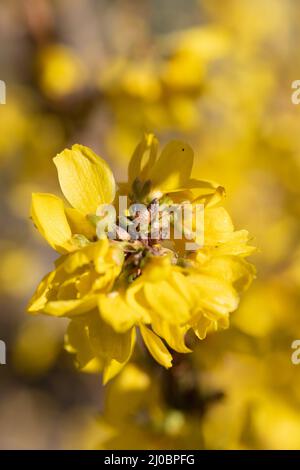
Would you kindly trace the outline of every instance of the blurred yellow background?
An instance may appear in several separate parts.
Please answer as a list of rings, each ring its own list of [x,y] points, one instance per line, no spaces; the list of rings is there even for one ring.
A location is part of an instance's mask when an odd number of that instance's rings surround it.
[[[298,50],[300,35],[300,4],[293,0],[13,0],[0,2],[0,79],[5,81],[7,89],[6,104],[0,106],[1,230],[0,290],[1,294],[0,337],[7,345],[7,365],[0,365],[0,448],[160,449],[300,449],[300,367],[291,363],[291,343],[300,337],[300,250],[299,235],[300,199],[300,106],[291,104],[292,82],[300,77],[300,56]],[[162,142],[175,137],[188,141],[196,151],[194,174],[201,178],[216,180],[227,189],[227,204],[237,227],[248,228],[259,251],[251,260],[257,265],[258,277],[233,315],[230,330],[211,335],[198,345],[183,370],[179,364],[166,373],[141,353],[104,389],[98,376],[78,374],[63,347],[64,322],[49,318],[30,317],[25,314],[26,304],[41,277],[51,269],[54,256],[28,220],[31,192],[42,190],[59,194],[52,157],[64,148],[78,142],[91,147],[109,162],[118,179],[123,179],[132,150],[145,131],[156,133]]]

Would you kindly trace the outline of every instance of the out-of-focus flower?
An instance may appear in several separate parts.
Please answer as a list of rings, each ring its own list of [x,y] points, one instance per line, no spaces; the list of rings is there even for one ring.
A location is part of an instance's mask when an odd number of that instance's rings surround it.
[[[41,317],[36,323],[31,319],[22,325],[16,336],[12,354],[12,363],[17,372],[23,375],[31,377],[40,376],[47,373],[56,360],[61,349],[63,335],[58,333],[57,325],[49,324],[49,319]]]
[[[37,65],[40,73],[40,85],[44,93],[50,98],[55,99],[59,99],[81,90],[86,83],[87,73],[85,66],[81,60],[71,48],[58,44],[54,44],[42,49],[40,52]]]
[[[2,131],[0,137],[0,153],[1,157],[0,162],[4,161],[18,150],[26,137],[26,132],[28,129],[28,124],[26,120],[25,112],[19,101],[13,96],[10,101],[4,106],[0,106],[0,123]]]
[[[194,413],[187,413],[182,410],[171,407],[165,399],[162,392],[162,377],[143,368],[136,364],[132,363],[126,365],[118,377],[107,386],[104,403],[104,409],[97,421],[97,426],[88,423],[82,431],[82,439],[79,445],[91,449],[179,449],[183,447],[187,449],[198,449],[203,448],[202,430],[199,410],[194,410]]]
[[[38,258],[33,256],[33,253],[28,248],[17,246],[11,242],[2,240],[0,246],[0,252],[2,261],[0,271],[0,279],[1,291],[7,295],[21,298],[23,296],[34,287],[34,282],[30,273],[30,263],[35,262],[35,268],[37,273],[42,273],[42,264]]]
[[[153,238],[152,232],[144,231],[143,224],[139,221],[137,238],[122,228],[122,223],[134,224],[136,215],[125,213],[119,215],[115,239],[98,239],[93,221],[99,219],[97,211],[99,205],[111,203],[115,198],[115,181],[107,163],[87,148],[76,144],[55,157],[61,189],[73,208],[65,208],[62,200],[51,194],[33,194],[31,214],[35,225],[54,249],[64,254],[56,263],[56,269],[43,279],[28,308],[31,313],[42,312],[52,315],[72,318],[66,338],[67,349],[77,354],[77,362],[81,368],[103,370],[105,382],[115,375],[130,358],[135,342],[135,326],[139,329],[145,344],[156,361],[168,369],[172,364],[172,356],[161,338],[176,351],[185,353],[190,351],[185,344],[184,335],[192,327],[199,338],[204,339],[209,329],[226,328],[229,322],[229,313],[237,308],[241,291],[248,287],[254,275],[253,267],[243,259],[254,250],[247,245],[249,235],[245,230],[235,231],[227,211],[220,205],[225,190],[214,183],[191,178],[193,152],[188,143],[173,141],[166,145],[158,157],[158,143],[154,135],[146,135],[133,154],[128,170],[128,183],[120,183],[118,195],[128,195],[133,204],[143,203],[148,216],[153,207],[161,209],[163,215],[174,203],[185,204],[188,197],[192,205],[201,202],[205,209],[204,246],[191,252],[183,250],[175,238],[167,240],[169,247],[165,247],[161,229]],[[193,240],[199,240],[197,232]]]
[[[155,46],[143,58],[138,60],[134,57],[119,56],[110,58],[105,67],[101,67],[98,76],[98,87],[106,99],[113,112],[113,119],[111,131],[107,136],[107,144],[122,166],[122,156],[130,150],[141,133],[148,129],[156,129],[162,132],[175,132],[180,131],[186,133],[194,131],[199,132],[199,128],[204,117],[201,105],[201,97],[210,91],[206,88],[210,75],[210,69],[219,66],[219,62],[226,59],[231,50],[232,45],[230,36],[224,28],[211,25],[205,25],[158,36]],[[126,113],[128,108],[132,110],[131,114]]]
[[[221,28],[207,27],[196,27],[174,33],[168,35],[162,39],[162,50],[166,53],[167,59],[163,61],[161,68],[161,79],[164,86],[168,87],[171,92],[190,93],[195,95],[199,94],[207,73],[207,69],[210,62],[215,61],[225,56],[229,52],[230,40],[229,35]]]

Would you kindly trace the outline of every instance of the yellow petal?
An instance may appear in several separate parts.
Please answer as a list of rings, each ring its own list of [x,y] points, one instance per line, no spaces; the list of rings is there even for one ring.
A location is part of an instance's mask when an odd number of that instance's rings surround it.
[[[189,145],[183,142],[177,141],[172,141],[164,147],[158,160],[150,172],[149,178],[152,182],[153,187],[158,190],[164,192],[169,192],[184,188],[190,177],[193,164],[193,151]]]
[[[74,277],[70,277],[61,282],[57,285],[57,286],[55,290],[56,292],[56,299],[54,300],[72,300],[77,298],[78,290],[76,289],[77,279]]]
[[[195,298],[198,294],[195,288],[191,284],[188,277],[183,274],[182,272],[173,270],[170,277],[170,282],[177,292],[181,294],[185,299],[188,302],[189,306],[192,306]]]
[[[34,223],[43,237],[44,237],[53,248],[60,253],[65,253],[74,249],[71,242],[72,232],[66,217],[62,200],[54,195],[45,193],[33,193],[32,195],[31,216]]]
[[[29,313],[36,313],[43,310],[44,306],[45,306],[49,299],[48,300],[49,291],[50,293],[52,287],[51,282],[54,278],[56,273],[52,271],[43,278],[38,287],[35,293],[31,299],[28,305],[27,310]]]
[[[104,386],[121,371],[125,365],[126,365],[127,361],[123,362],[118,362],[117,360],[113,359],[109,361],[107,361],[107,363],[103,369],[103,373],[102,382]]]
[[[143,290],[143,285],[136,282],[133,282],[126,290],[126,300],[127,304],[131,307],[131,309],[135,311],[139,319],[144,323],[151,323],[151,318],[149,312],[149,306],[147,301],[145,298]]]
[[[90,316],[89,321],[89,336],[92,347],[96,355],[106,361],[110,361],[114,359],[119,362],[124,362],[130,354],[132,338],[132,329],[124,333],[118,333],[107,323],[101,318],[98,311],[95,314]]]
[[[90,263],[90,259],[87,255],[84,249],[80,250],[79,250],[74,253],[70,255],[64,260],[63,259],[63,264],[62,266],[65,272],[69,274],[72,273],[77,270],[77,269]]]
[[[185,345],[184,337],[187,331],[188,327],[180,327],[176,325],[169,324],[169,323],[160,319],[152,319],[152,325],[154,332],[160,336],[165,339],[165,340],[171,348],[180,353],[188,353],[192,351]]]
[[[67,351],[76,355],[77,364],[79,368],[85,367],[95,356],[89,342],[88,333],[86,323],[84,320],[78,320],[73,320],[69,323],[67,331],[65,335],[65,348]]]
[[[143,277],[138,280],[137,284],[143,284],[144,282],[159,283],[163,280],[168,279],[171,273],[171,257],[168,255],[164,255],[162,256],[158,256],[152,257],[146,265],[143,271]]]
[[[98,305],[100,313],[103,319],[114,328],[115,331],[122,333],[130,329],[135,323],[138,317],[133,310],[127,303],[124,296],[120,293],[116,291],[108,294],[104,294],[99,296]]]
[[[54,158],[54,162],[57,168],[59,181],[62,191],[69,202],[72,206],[84,214],[94,214],[97,208],[100,204],[113,202],[115,194],[115,183],[113,175],[109,167],[106,162],[87,147],[79,145],[73,145],[71,150],[66,149]]]
[[[130,347],[127,355],[124,356],[124,360],[123,361],[119,361],[115,359],[108,360],[105,365],[103,371],[103,383],[104,385],[110,380],[118,374],[127,363],[129,360],[132,354],[135,345],[136,339],[136,333],[135,328],[133,328],[130,333]]]
[[[90,244],[83,248],[70,255],[63,260],[63,266],[64,270],[68,273],[72,273],[77,269],[83,266],[88,264],[92,261],[94,261],[97,268],[99,263],[103,263],[103,271],[107,270],[107,265],[104,258],[108,250],[109,245],[108,240],[104,239],[94,243]]]
[[[154,333],[143,325],[140,325],[140,330],[144,341],[149,351],[155,360],[160,364],[166,368],[170,368],[172,365],[172,357],[170,353],[160,338]]]
[[[76,300],[63,300],[51,301],[47,303],[43,309],[44,313],[55,316],[60,317],[71,317],[76,315],[80,315],[87,312],[92,309],[97,305],[97,298],[94,294],[90,296],[86,296],[85,298]]]
[[[157,151],[158,147],[158,142],[153,134],[145,134],[141,142],[137,146],[133,154],[129,163],[128,170],[128,180],[130,184],[138,177],[142,181],[146,180],[148,176],[150,170],[153,166],[156,160]]]
[[[243,229],[229,233],[223,235],[223,243],[219,245],[215,246],[215,250],[214,250],[217,255],[230,255],[241,256],[245,257],[250,255],[256,252],[257,248],[248,244],[249,240],[249,235],[248,231]]]
[[[256,271],[253,265],[249,263],[243,258],[236,256],[215,256],[210,259],[210,261],[201,267],[201,272],[218,277],[233,285],[234,288],[240,293],[247,289],[255,276]]]
[[[205,181],[198,181],[201,191],[199,195],[200,188],[196,191],[197,195],[195,199],[193,199],[192,203],[204,204],[207,208],[212,207],[217,205],[224,199],[225,195],[225,189],[221,186],[217,185],[216,183]],[[211,185],[212,192],[207,192],[207,188]]]
[[[159,283],[145,283],[144,290],[145,296],[148,303],[154,312],[165,320],[173,324],[181,324],[189,320],[190,314],[188,301],[167,281],[162,281]]]
[[[222,207],[213,207],[205,210],[204,221],[204,241],[205,245],[215,245],[219,243],[222,243],[227,240],[228,236],[233,232],[234,228],[232,221],[227,211]]]
[[[202,340],[205,339],[208,330],[212,322],[212,321],[201,314],[196,324],[193,328],[195,333],[198,338]]]
[[[230,323],[229,315],[221,317],[217,320],[217,327],[223,329],[227,329],[229,327]]]
[[[216,189],[220,187],[218,182],[211,180],[200,180],[196,178],[191,178],[187,181],[186,188],[190,190],[195,190],[195,191],[198,197],[202,194],[202,195],[208,192],[211,193],[215,192]]]
[[[233,288],[230,283],[213,276],[199,274],[190,276],[189,278],[192,284],[196,286],[198,290],[198,296],[196,310],[207,310],[212,313],[215,319],[217,319],[221,316],[226,315],[230,312],[234,311],[237,307],[239,302],[239,298],[236,292]]]
[[[82,372],[90,374],[98,374],[103,371],[103,362],[97,357],[93,357],[95,358],[92,358],[90,362],[89,362],[83,367],[81,369]]]
[[[65,208],[65,212],[73,234],[77,234],[84,235],[87,239],[91,240],[95,237],[96,233],[95,227],[91,224],[83,214],[76,209],[72,208]]]

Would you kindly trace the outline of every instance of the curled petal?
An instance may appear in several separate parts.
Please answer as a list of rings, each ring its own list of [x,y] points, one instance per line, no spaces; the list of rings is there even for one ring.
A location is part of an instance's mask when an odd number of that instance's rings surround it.
[[[140,325],[140,330],[144,341],[149,351],[155,360],[160,364],[166,368],[170,368],[172,365],[172,357],[170,353],[160,338],[154,333],[143,325]]]
[[[191,282],[198,288],[198,298],[195,307],[196,311],[203,310],[211,312],[215,320],[233,311],[238,307],[239,297],[237,293],[230,283],[216,277],[201,274],[191,275],[190,278]]]
[[[51,283],[55,276],[55,271],[52,271],[43,278],[38,287],[35,293],[31,299],[27,307],[27,311],[30,313],[37,313],[43,310],[45,306],[49,299],[49,295],[51,292],[52,287]]]
[[[95,310],[94,314],[90,315],[88,328],[89,330],[89,339],[94,353],[105,361],[109,361],[113,359],[123,363],[130,354],[132,344],[132,330],[122,333],[116,332],[113,328],[100,317],[99,312]]]
[[[75,249],[71,242],[72,232],[65,213],[63,202],[61,199],[54,195],[46,193],[32,193],[31,216],[34,223],[43,237],[44,237],[53,248],[60,253],[66,253]]]
[[[73,320],[69,323],[67,331],[65,335],[65,349],[69,352],[76,355],[76,361],[79,368],[83,368],[87,366],[96,357],[92,349],[89,341],[88,334],[87,323],[85,319],[77,319]]]
[[[192,352],[186,345],[184,340],[188,327],[182,327],[175,325],[169,324],[168,322],[157,319],[153,319],[152,325],[154,332],[160,336],[165,339],[165,340],[171,348],[180,353],[187,353]]]
[[[203,315],[201,315],[193,328],[195,333],[198,338],[202,340],[206,338],[207,332],[212,323],[212,321]]]
[[[85,297],[81,299],[69,300],[61,300],[51,301],[47,303],[44,307],[44,313],[55,316],[60,317],[71,317],[85,313],[94,308],[97,304],[97,298],[95,295],[91,295]]]
[[[240,293],[247,289],[255,276],[255,269],[253,265],[248,262],[243,258],[235,256],[229,255],[222,256],[216,256],[211,258],[210,261],[201,267],[201,272],[207,274],[212,275],[225,281],[232,284],[235,289]]]
[[[122,361],[114,359],[108,360],[107,360],[104,367],[103,372],[103,383],[104,385],[110,380],[118,374],[127,363],[129,360],[132,354],[135,345],[136,339],[136,332],[134,327],[130,332],[130,347],[127,355],[124,355],[124,357]]]

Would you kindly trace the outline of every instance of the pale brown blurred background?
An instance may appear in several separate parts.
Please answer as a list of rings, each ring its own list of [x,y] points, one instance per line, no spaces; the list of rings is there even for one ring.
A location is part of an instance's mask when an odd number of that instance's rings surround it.
[[[7,365],[0,365],[0,449],[113,448],[300,448],[300,369],[291,363],[291,342],[300,337],[299,300],[300,271],[299,260],[300,107],[291,103],[291,82],[300,78],[300,63],[298,49],[300,4],[292,0],[76,0],[1,0],[0,5],[0,79],[5,81],[7,89],[6,105],[0,105],[1,231],[0,291],[1,295],[0,338],[7,343]],[[129,368],[123,377],[108,387],[105,400],[100,377],[78,373],[63,347],[64,323],[51,318],[29,317],[25,312],[27,303],[41,277],[50,270],[55,256],[36,232],[29,220],[30,194],[35,191],[60,193],[52,159],[58,151],[77,142],[90,146],[110,163],[118,179],[125,179],[129,156],[145,131],[155,132],[163,142],[177,135],[195,147],[195,175],[219,181],[227,190],[227,205],[238,228],[247,228],[252,234],[260,252],[252,258],[258,268],[258,278],[243,300],[229,330],[210,337],[197,347],[191,367],[196,398],[189,407],[189,395],[181,402],[161,388],[159,372],[153,370],[153,365],[136,360],[141,369]]]

